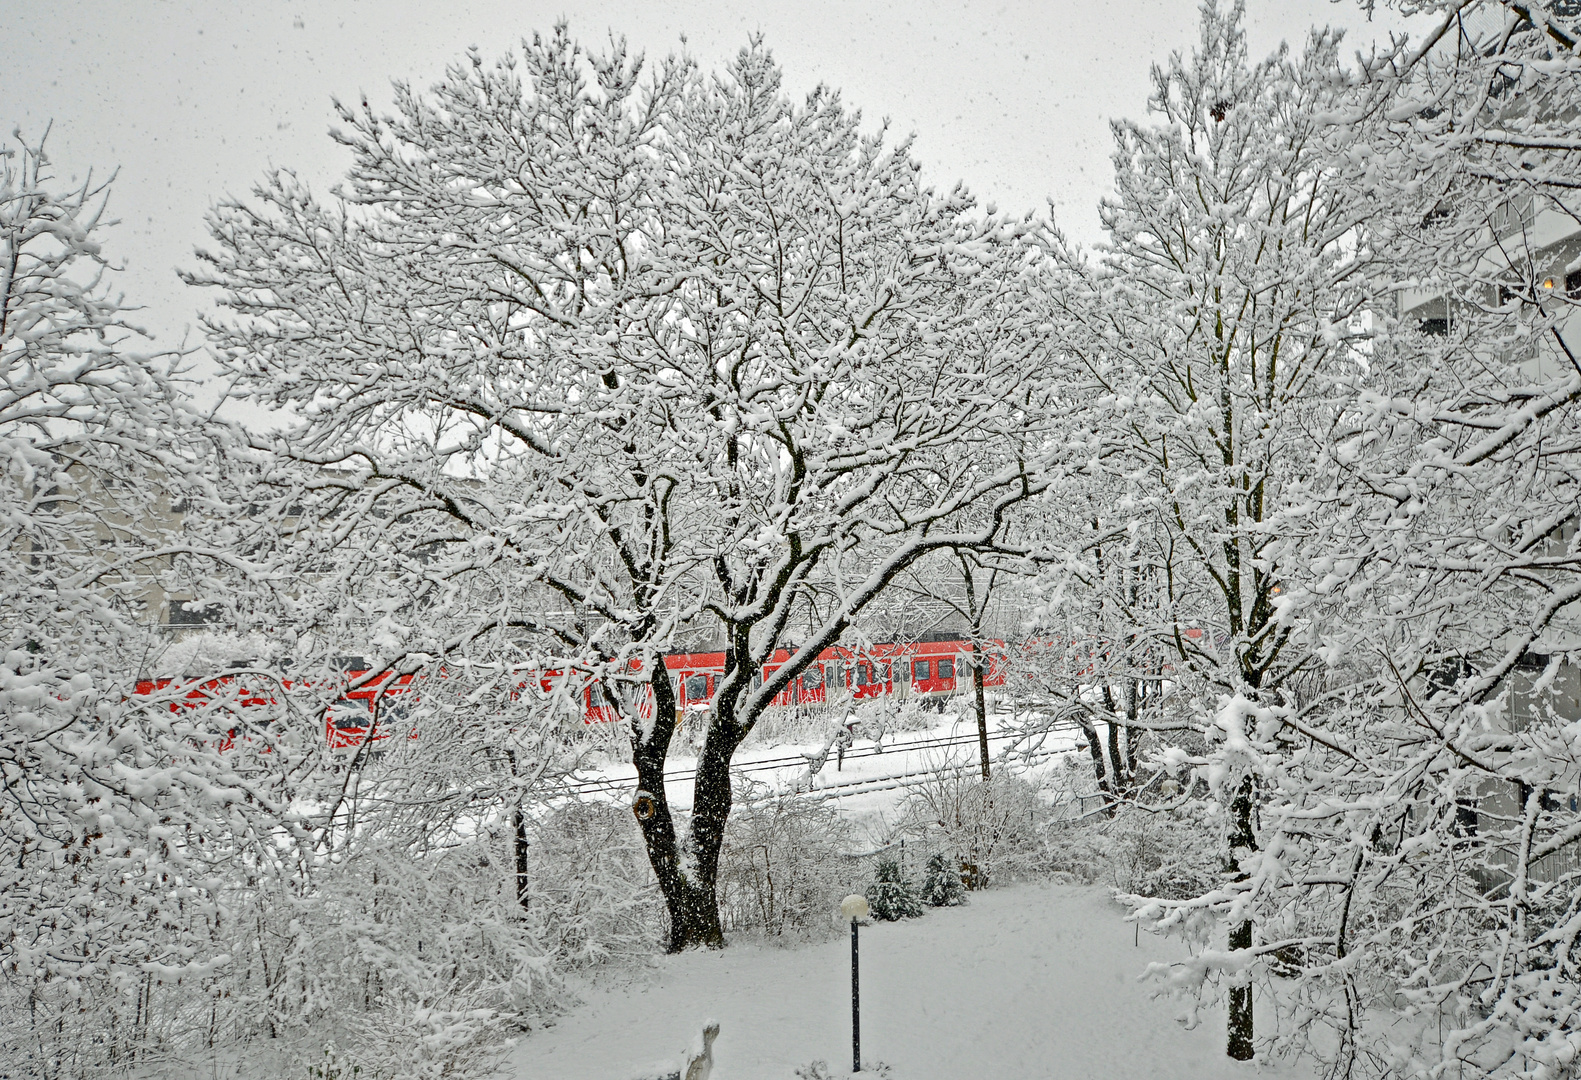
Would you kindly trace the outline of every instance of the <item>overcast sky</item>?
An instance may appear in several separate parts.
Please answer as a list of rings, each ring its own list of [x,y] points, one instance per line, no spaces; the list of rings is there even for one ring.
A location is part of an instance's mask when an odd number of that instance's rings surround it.
[[[141,320],[166,345],[178,340],[201,299],[187,294],[173,274],[203,239],[202,214],[215,199],[244,193],[270,165],[292,166],[318,188],[327,187],[344,163],[327,136],[332,96],[387,102],[392,77],[427,85],[470,45],[492,58],[564,16],[582,40],[594,43],[613,30],[652,56],[687,48],[707,68],[716,65],[761,30],[798,94],[822,81],[837,87],[871,122],[887,116],[897,131],[917,133],[916,152],[935,185],[962,179],[982,198],[1019,211],[1053,203],[1059,224],[1077,240],[1097,239],[1096,200],[1108,188],[1109,118],[1144,113],[1149,65],[1194,42],[1197,6],[1188,0],[802,0],[793,4],[723,0],[554,0],[340,0],[333,2],[202,3],[191,0],[0,1],[0,123],[34,141],[52,121],[48,147],[62,179],[119,168],[111,210],[123,223],[109,236],[109,250],[127,269],[122,285],[129,300],[146,306]],[[1251,47],[1260,56],[1286,38],[1296,45],[1316,21],[1350,26],[1350,45],[1363,46],[1383,29],[1365,22],[1355,0],[1248,0]]]

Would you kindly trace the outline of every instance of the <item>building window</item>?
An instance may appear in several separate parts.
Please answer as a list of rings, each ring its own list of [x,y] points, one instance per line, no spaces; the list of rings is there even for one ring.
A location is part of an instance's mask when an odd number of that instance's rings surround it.
[[[198,626],[209,625],[219,622],[223,609],[219,603],[202,603],[194,601],[172,601],[169,610],[169,626]]]
[[[1501,238],[1517,232],[1529,230],[1535,223],[1537,205],[1535,197],[1529,194],[1516,196],[1505,201],[1494,209],[1490,223],[1496,237]],[[1514,85],[1512,79],[1510,86]]]

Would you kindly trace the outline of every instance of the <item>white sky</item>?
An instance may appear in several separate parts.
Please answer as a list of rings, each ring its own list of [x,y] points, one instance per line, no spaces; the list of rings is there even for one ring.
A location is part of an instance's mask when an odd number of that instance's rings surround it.
[[[53,120],[48,146],[61,179],[120,168],[110,209],[123,222],[109,237],[108,250],[127,270],[121,285],[161,344],[176,344],[200,303],[174,277],[204,238],[202,216],[214,199],[245,192],[270,165],[291,166],[322,190],[344,163],[328,136],[331,96],[387,103],[391,77],[427,85],[471,44],[491,58],[564,15],[583,42],[597,43],[612,29],[652,56],[687,48],[706,68],[715,66],[761,30],[797,94],[822,81],[839,88],[870,122],[887,116],[896,131],[917,133],[916,153],[937,186],[963,178],[980,197],[1008,210],[1039,208],[1052,199],[1060,226],[1079,241],[1098,239],[1096,200],[1108,188],[1109,117],[1144,114],[1149,64],[1195,42],[1197,6],[1193,0],[808,0],[751,4],[730,0],[585,0],[572,9],[562,0],[383,0],[204,2],[197,0],[4,0],[0,13],[0,137],[17,128],[31,141]],[[1315,21],[1351,26],[1349,45],[1362,46],[1382,30],[1365,22],[1355,0],[1248,0],[1251,51],[1261,56],[1286,38],[1295,46]]]

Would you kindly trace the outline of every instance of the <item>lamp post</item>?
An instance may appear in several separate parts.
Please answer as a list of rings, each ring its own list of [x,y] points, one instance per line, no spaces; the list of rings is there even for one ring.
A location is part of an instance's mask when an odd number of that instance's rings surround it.
[[[858,934],[859,921],[869,916],[869,905],[866,897],[860,894],[850,894],[841,902],[841,914],[851,925],[851,983],[853,1072],[860,1072],[860,1018],[859,995]]]

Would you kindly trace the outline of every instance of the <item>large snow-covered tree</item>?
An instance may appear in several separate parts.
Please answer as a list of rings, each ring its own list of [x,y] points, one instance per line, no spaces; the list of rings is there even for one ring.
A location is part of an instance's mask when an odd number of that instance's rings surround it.
[[[856,116],[827,88],[793,104],[767,51],[755,44],[714,77],[673,58],[649,67],[616,44],[604,55],[583,51],[562,27],[497,64],[469,54],[426,94],[398,84],[393,114],[346,106],[337,135],[355,162],[334,198],[320,201],[288,173],[273,174],[248,202],[220,206],[197,282],[217,286],[233,318],[210,324],[210,337],[243,398],[281,410],[290,427],[270,444],[293,530],[275,541],[318,558],[323,615],[387,664],[485,658],[616,704],[627,720],[640,783],[633,802],[669,912],[672,948],[722,941],[714,885],[730,798],[729,760],[765,709],[878,596],[892,575],[931,552],[993,544],[1007,508],[1048,484],[1036,356],[1044,341],[1026,303],[1028,277],[1040,263],[1021,223],[979,213],[966,193],[924,188],[907,144],[861,134]],[[678,706],[662,657],[682,642],[716,642],[727,654],[700,758],[689,823],[672,812],[662,777]],[[793,658],[765,677],[762,665],[795,632]]]

